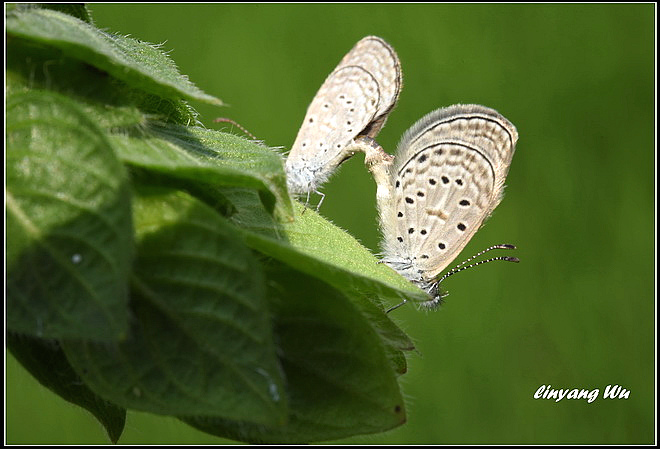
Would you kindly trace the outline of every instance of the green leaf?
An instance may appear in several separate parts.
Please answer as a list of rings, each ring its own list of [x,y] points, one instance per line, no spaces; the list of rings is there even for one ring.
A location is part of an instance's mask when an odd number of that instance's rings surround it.
[[[9,330],[46,338],[84,338],[107,341],[121,338],[127,331],[127,287],[132,255],[132,234],[129,191],[125,171],[104,134],[74,102],[57,94],[35,91],[10,95],[7,104],[7,325]]]
[[[166,173],[161,173],[133,166],[129,166],[129,175],[134,185],[139,187],[160,187],[172,190],[179,190],[189,194],[199,200],[205,203],[224,217],[228,217],[236,213],[236,209],[233,205],[222,193],[220,188],[211,184],[204,183],[185,178],[178,178],[170,176]]]
[[[14,39],[8,59],[10,92],[25,92],[29,86],[55,87],[62,92],[76,92],[75,99],[91,118],[107,130],[122,159],[130,165],[151,170],[176,180],[189,180],[189,190],[196,190],[191,184],[215,186],[240,186],[260,190],[264,203],[283,220],[290,220],[293,214],[292,204],[287,189],[282,157],[274,150],[233,135],[191,126],[178,126],[171,123],[156,122],[154,118],[181,120],[185,118],[184,111],[162,99],[153,99],[158,105],[150,106],[151,100],[107,76],[73,59],[57,59],[50,50]]]
[[[415,350],[414,344],[408,335],[403,332],[389,317],[385,312],[370,299],[368,295],[347,291],[345,293],[378,334],[385,349],[389,360],[395,372],[401,375],[407,372],[407,361],[404,352]]]
[[[404,405],[396,378],[379,337],[348,297],[325,283],[280,264],[268,264],[269,294],[280,358],[286,378],[286,388],[290,411],[288,423],[281,426],[257,426],[250,423],[201,417],[185,417],[183,421],[208,433],[252,443],[302,443],[340,438],[352,435],[381,432],[405,423]]]
[[[6,28],[8,37],[15,36],[48,45],[62,50],[64,54],[81,60],[108,73],[132,86],[162,97],[173,99],[184,98],[219,105],[223,104],[220,100],[203,92],[179,72],[172,60],[157,47],[134,39],[104,32],[81,20],[67,14],[52,10],[31,8],[29,9],[17,9],[7,13]]]
[[[167,124],[150,123],[148,127],[136,128],[111,137],[112,142],[119,150],[119,155],[126,163],[179,179],[186,179],[194,182],[217,186],[247,187],[261,192],[264,205],[271,211],[275,208],[276,215],[283,220],[291,219],[293,212],[291,200],[288,194],[285,175],[281,156],[270,148],[252,143],[242,138],[229,134],[197,127],[186,127]]]
[[[56,48],[12,36],[7,51],[7,84],[8,92],[34,90],[39,89],[55,91],[76,100],[100,126],[111,131],[134,125],[143,125],[149,120],[159,120],[164,122],[184,124],[197,123],[197,113],[184,100],[168,99],[136,89],[98,69],[78,59],[65,56],[62,51]]]
[[[276,222],[263,210],[254,193],[244,189],[222,189],[223,193],[239,211],[230,218],[245,234],[248,245],[303,272],[329,283],[349,297],[381,337],[396,371],[401,374],[406,372],[406,359],[402,352],[414,350],[414,344],[406,334],[387,317],[381,304],[381,299],[390,299],[395,305],[405,299],[409,301],[428,301],[426,294],[390,268],[381,263],[364,247],[350,235],[314,212],[297,203],[298,213],[294,222],[282,224]]]
[[[9,333],[7,337],[7,345],[11,353],[38,382],[64,399],[72,403],[84,408],[94,415],[104,426],[112,443],[116,443],[123,432],[125,421],[126,410],[103,399],[89,389],[71,367],[62,350],[57,340],[46,340]]]
[[[404,300],[413,301],[427,301],[428,297],[426,293],[408,281],[386,265],[380,263],[371,252],[351,236],[322,217],[313,210],[307,209],[300,203],[295,203],[297,211],[293,222],[281,224],[276,222],[266,213],[253,192],[243,189],[223,189],[223,193],[239,211],[230,218],[245,234],[247,243],[252,248],[279,260],[303,272],[316,277],[345,292],[353,293],[358,292],[380,304],[381,299],[390,300],[394,306]],[[401,342],[404,347],[409,344]]]
[[[415,348],[410,340],[384,312],[382,302],[425,301],[426,294],[384,265],[350,235],[290,199],[280,153],[230,134],[195,127],[196,114],[183,98],[215,102],[180,75],[169,58],[153,46],[100,31],[73,16],[36,7],[8,9],[7,257],[7,321],[9,330],[57,339],[62,347],[48,348],[48,340],[19,340],[11,349],[27,368],[69,401],[75,399],[102,420],[114,442],[121,433],[122,407],[178,417],[210,433],[251,442],[310,442],[388,430],[406,421],[397,378],[408,370],[404,352]],[[51,377],[39,361],[52,359],[61,367]],[[81,386],[79,391],[58,390],[68,377]],[[77,8],[66,11],[85,19]]]
[[[39,3],[37,4],[20,4],[19,7],[29,7],[49,9],[59,11],[75,17],[83,21],[92,24],[91,14],[86,5],[82,3],[81,4],[69,3]]]
[[[265,301],[265,287],[260,265],[235,231],[213,210],[184,193],[158,190],[140,191],[135,200],[134,218],[138,244],[131,301],[132,321],[129,338],[119,343],[102,345],[84,341],[63,341],[62,345],[74,368],[93,391],[117,404],[134,409],[169,415],[206,415],[246,421],[263,425],[281,424],[286,416],[286,400],[280,366],[275,354],[269,311]]]
[[[146,121],[144,114],[139,108],[138,96],[128,87],[91,66],[76,59],[64,57],[59,50],[17,38],[12,38],[7,49],[7,90],[9,94],[28,92],[34,90],[55,91],[77,102],[80,108],[84,109],[87,116],[103,128],[107,129],[137,125]],[[147,111],[162,116],[173,116],[172,111],[162,107],[160,111]]]

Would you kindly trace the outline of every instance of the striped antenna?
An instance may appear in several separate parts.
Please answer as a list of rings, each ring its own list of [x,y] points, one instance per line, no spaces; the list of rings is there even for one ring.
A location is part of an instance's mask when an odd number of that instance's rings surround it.
[[[249,136],[254,140],[258,140],[257,137],[256,137],[245,128],[233,120],[228,118],[216,118],[213,122],[219,123],[223,122],[232,124],[238,128],[244,133]]]
[[[444,280],[452,275],[464,270],[481,265],[482,264],[498,260],[500,260],[518,263],[519,259],[515,257],[503,256],[494,257],[465,266],[465,264],[490,251],[496,249],[516,249],[515,245],[507,244],[501,244],[492,246],[478,253],[467,259],[443,275],[438,281],[438,285]]]
[[[499,256],[484,260],[465,266],[465,264],[486,253],[495,249],[516,249],[515,245],[507,244],[501,244],[499,245],[495,245],[485,249],[467,259],[446,273],[433,285],[437,286],[444,280],[452,275],[464,270],[478,266],[493,261],[500,260],[518,263],[519,259],[515,257],[503,256]],[[407,303],[408,301],[404,300],[404,301],[388,309],[385,313],[389,313]],[[447,292],[439,295],[440,304],[443,298],[449,294]]]

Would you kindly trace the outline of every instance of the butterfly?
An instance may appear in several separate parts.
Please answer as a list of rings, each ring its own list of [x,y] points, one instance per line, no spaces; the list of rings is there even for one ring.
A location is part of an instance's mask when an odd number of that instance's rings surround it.
[[[456,257],[501,201],[505,181],[515,149],[518,133],[514,125],[496,111],[480,105],[456,105],[432,111],[415,123],[402,137],[394,157],[386,153],[372,140],[360,138],[362,146],[371,145],[366,152],[365,163],[373,175],[377,185],[377,199],[382,235],[383,262],[428,293],[432,299],[422,305],[432,308],[440,304],[444,294],[439,288],[440,281],[457,271],[460,265],[440,279],[439,275]],[[514,245],[496,245],[476,255],[468,260],[495,248],[512,249]],[[497,257],[489,260],[519,261],[514,257]]]
[[[384,125],[389,114],[397,102],[402,85],[402,76],[399,58],[393,48],[384,40],[375,36],[367,36],[356,43],[327,78],[308,107],[307,112],[285,164],[289,192],[296,194],[308,194],[318,191],[319,187],[330,177],[340,164],[362,149],[354,144],[357,136],[375,137]]]

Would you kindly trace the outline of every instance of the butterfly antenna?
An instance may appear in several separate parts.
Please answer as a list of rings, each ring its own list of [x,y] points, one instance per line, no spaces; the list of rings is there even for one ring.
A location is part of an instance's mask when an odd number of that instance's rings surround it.
[[[478,266],[482,264],[498,260],[500,260],[518,263],[519,259],[515,257],[503,256],[499,256],[488,259],[464,266],[465,264],[490,251],[496,249],[516,249],[515,245],[507,244],[501,244],[492,246],[478,253],[467,259],[443,275],[437,283],[440,284],[445,279],[452,275],[464,270]]]
[[[244,133],[249,136],[254,140],[258,140],[257,137],[256,137],[245,128],[233,120],[228,118],[217,118],[213,120],[215,121],[214,122],[218,123],[222,122],[229,123],[235,126],[241,130]]]

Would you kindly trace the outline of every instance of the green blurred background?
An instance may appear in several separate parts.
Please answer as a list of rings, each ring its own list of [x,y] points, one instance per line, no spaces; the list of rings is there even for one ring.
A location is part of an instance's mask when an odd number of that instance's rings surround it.
[[[339,60],[361,38],[372,33],[386,39],[397,50],[403,66],[404,86],[400,101],[377,140],[391,153],[405,130],[430,110],[457,103],[479,103],[497,109],[518,127],[520,138],[507,182],[506,197],[483,229],[477,233],[457,262],[494,243],[515,243],[519,265],[495,263],[452,277],[444,285],[451,292],[443,309],[429,314],[406,306],[393,313],[393,318],[414,338],[419,352],[409,356],[409,372],[401,378],[407,402],[408,424],[384,434],[349,438],[340,442],[373,444],[550,443],[653,443],[655,438],[655,206],[654,25],[655,5],[398,5],[390,4],[274,5],[270,4],[140,5],[90,4],[97,26],[154,43],[162,43],[183,73],[204,90],[231,106],[220,108],[194,103],[206,127],[241,133],[227,124],[215,125],[211,119],[221,116],[236,120],[269,145],[290,148],[312,97]],[[7,359],[7,443],[108,443],[103,430],[89,413],[63,401],[39,385],[8,354]],[[374,185],[359,155],[348,161],[323,189],[326,198],[320,212],[376,252],[379,244]],[[121,444],[214,443],[230,442],[201,433],[172,418],[129,411]],[[532,399],[537,388],[549,384],[556,388],[600,389],[597,401]],[[603,400],[603,388],[614,383],[632,391],[628,400]]]

